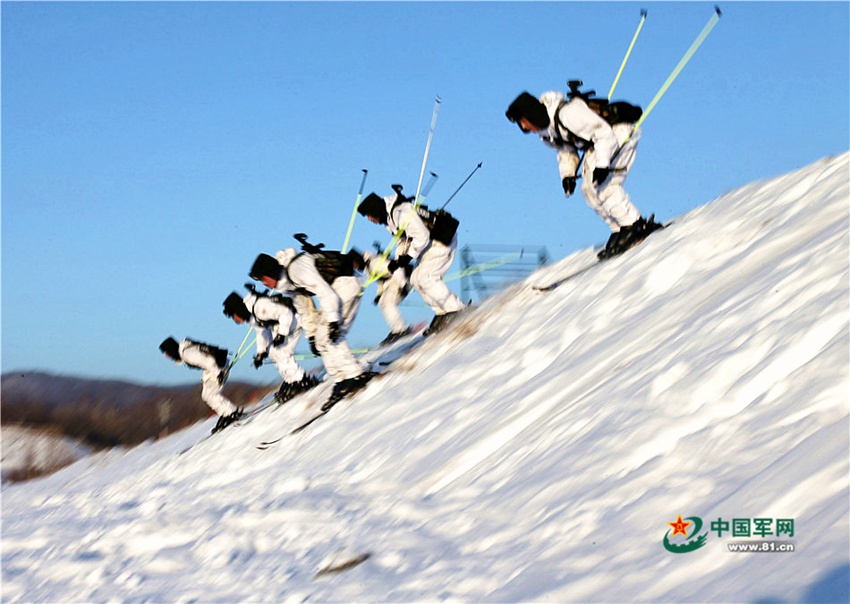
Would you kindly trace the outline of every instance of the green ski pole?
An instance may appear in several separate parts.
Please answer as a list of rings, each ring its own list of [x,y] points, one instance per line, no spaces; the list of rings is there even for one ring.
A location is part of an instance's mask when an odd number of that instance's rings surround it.
[[[422,192],[419,198],[419,205],[421,205],[425,200],[430,190],[433,186],[438,178],[437,174],[431,171],[429,180],[422,189]],[[381,273],[371,274],[362,288],[360,295],[362,295],[370,284],[388,274],[388,270],[385,270]],[[387,246],[387,247],[381,254],[384,260],[388,257],[394,246],[400,241],[400,237],[396,238],[394,237]]]
[[[360,203],[366,180],[368,170],[362,169],[363,175],[359,191],[354,205],[345,239],[341,250],[344,254],[347,250],[348,245],[353,228],[358,207]]]
[[[715,12],[706,24],[700,33],[664,83],[634,126],[635,131],[643,122],[667,90],[707,37],[719,20],[722,14],[719,7],[715,6]],[[621,151],[631,137],[625,139],[620,147],[610,160],[612,162],[618,157]]]
[[[647,16],[647,12],[644,8],[641,12],[641,19],[625,56],[609,92],[607,98],[610,101],[613,95],[615,89],[621,76],[635,44],[645,22]]]
[[[704,27],[685,54],[671,73],[640,118],[635,125],[635,130],[646,119],[651,111],[698,49],[722,16],[719,7],[715,6],[715,12]]]

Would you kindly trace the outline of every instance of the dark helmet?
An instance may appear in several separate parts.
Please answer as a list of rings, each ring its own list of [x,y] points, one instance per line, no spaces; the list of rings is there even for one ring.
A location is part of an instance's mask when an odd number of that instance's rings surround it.
[[[364,216],[370,216],[377,219],[380,224],[387,224],[388,217],[386,203],[383,198],[372,192],[359,204],[357,211]]]
[[[550,120],[546,107],[535,97],[527,92],[523,92],[513,101],[506,112],[506,116],[509,121],[519,124],[520,118],[526,118],[535,126],[540,129],[549,128]]]
[[[159,347],[160,351],[173,360],[180,360],[179,345],[177,341],[172,337],[168,337],[161,343]]]
[[[260,281],[265,277],[270,277],[279,280],[282,270],[280,263],[272,256],[263,253],[258,256],[251,268],[249,275],[252,279]]]
[[[244,321],[248,321],[251,317],[251,314],[241,297],[236,292],[232,292],[225,300],[223,304],[225,316],[232,319],[234,316],[238,317]]]

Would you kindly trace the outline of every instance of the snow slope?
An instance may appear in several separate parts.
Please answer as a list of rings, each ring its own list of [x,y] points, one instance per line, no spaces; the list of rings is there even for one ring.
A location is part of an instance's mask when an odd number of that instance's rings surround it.
[[[38,481],[7,487],[3,492],[2,595],[5,602],[36,601],[228,602],[237,601],[688,602],[847,601],[850,562],[848,376],[848,180],[850,155],[844,154],[772,180],[753,183],[696,209],[627,254],[592,269],[546,294],[529,287],[573,272],[593,260],[593,250],[580,251],[483,304],[452,331],[426,342],[393,365],[391,372],[305,431],[260,451],[254,445],[287,432],[327,395],[327,385],[243,426],[231,428],[180,455],[179,451],[208,434],[212,420],[155,443],[93,457]],[[711,522],[764,519],[793,521],[794,535],[752,537],[751,542],[791,541],[794,553],[730,553],[731,533],[708,531]],[[662,543],[678,516],[705,521],[706,546],[686,554],[670,553]]]
[[[2,464],[2,481],[12,478],[17,479],[22,476],[28,476],[51,473],[57,469],[70,464],[90,454],[92,449],[73,439],[64,437],[58,429],[34,428],[13,424],[0,427],[0,441],[2,445],[2,456],[0,460]]]

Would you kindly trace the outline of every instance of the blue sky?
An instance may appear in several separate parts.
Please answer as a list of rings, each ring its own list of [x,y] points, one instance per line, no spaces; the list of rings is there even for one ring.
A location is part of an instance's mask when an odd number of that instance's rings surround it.
[[[2,2],[2,372],[40,369],[70,375],[124,379],[147,383],[186,383],[196,377],[166,361],[156,347],[165,336],[191,337],[235,349],[246,333],[221,314],[221,303],[231,290],[241,291],[255,255],[296,244],[291,234],[302,231],[331,248],[341,248],[364,168],[369,171],[365,190],[387,195],[393,182],[415,191],[436,95],[442,98],[427,168],[440,175],[426,202],[440,206],[480,161],[484,164],[448,207],[461,221],[460,244],[545,245],[554,260],[607,240],[607,229],[578,195],[563,198],[554,153],[504,119],[504,110],[520,91],[564,90],[566,79],[580,79],[604,97],[612,84],[644,8],[649,15],[613,97],[646,106],[713,13],[714,3],[550,2],[233,2],[50,3]],[[644,132],[627,189],[643,214],[669,220],[749,182],[778,175],[849,149],[850,7],[846,2],[721,2],[723,18],[643,124]],[[371,302],[375,287],[366,293],[350,342],[353,348],[377,343],[388,330]],[[351,241],[359,249],[389,240],[389,233],[358,216]],[[233,377],[264,382],[279,380],[272,366],[256,372],[247,360],[237,364]],[[402,311],[413,321],[431,318],[414,293]]]

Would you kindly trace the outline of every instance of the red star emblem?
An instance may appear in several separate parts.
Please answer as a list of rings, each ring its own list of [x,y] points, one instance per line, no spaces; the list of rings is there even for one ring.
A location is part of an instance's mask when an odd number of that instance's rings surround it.
[[[680,514],[676,522],[668,523],[673,529],[673,532],[671,536],[675,537],[677,534],[681,534],[687,538],[686,528],[692,524],[692,522],[687,522],[682,519]]]

